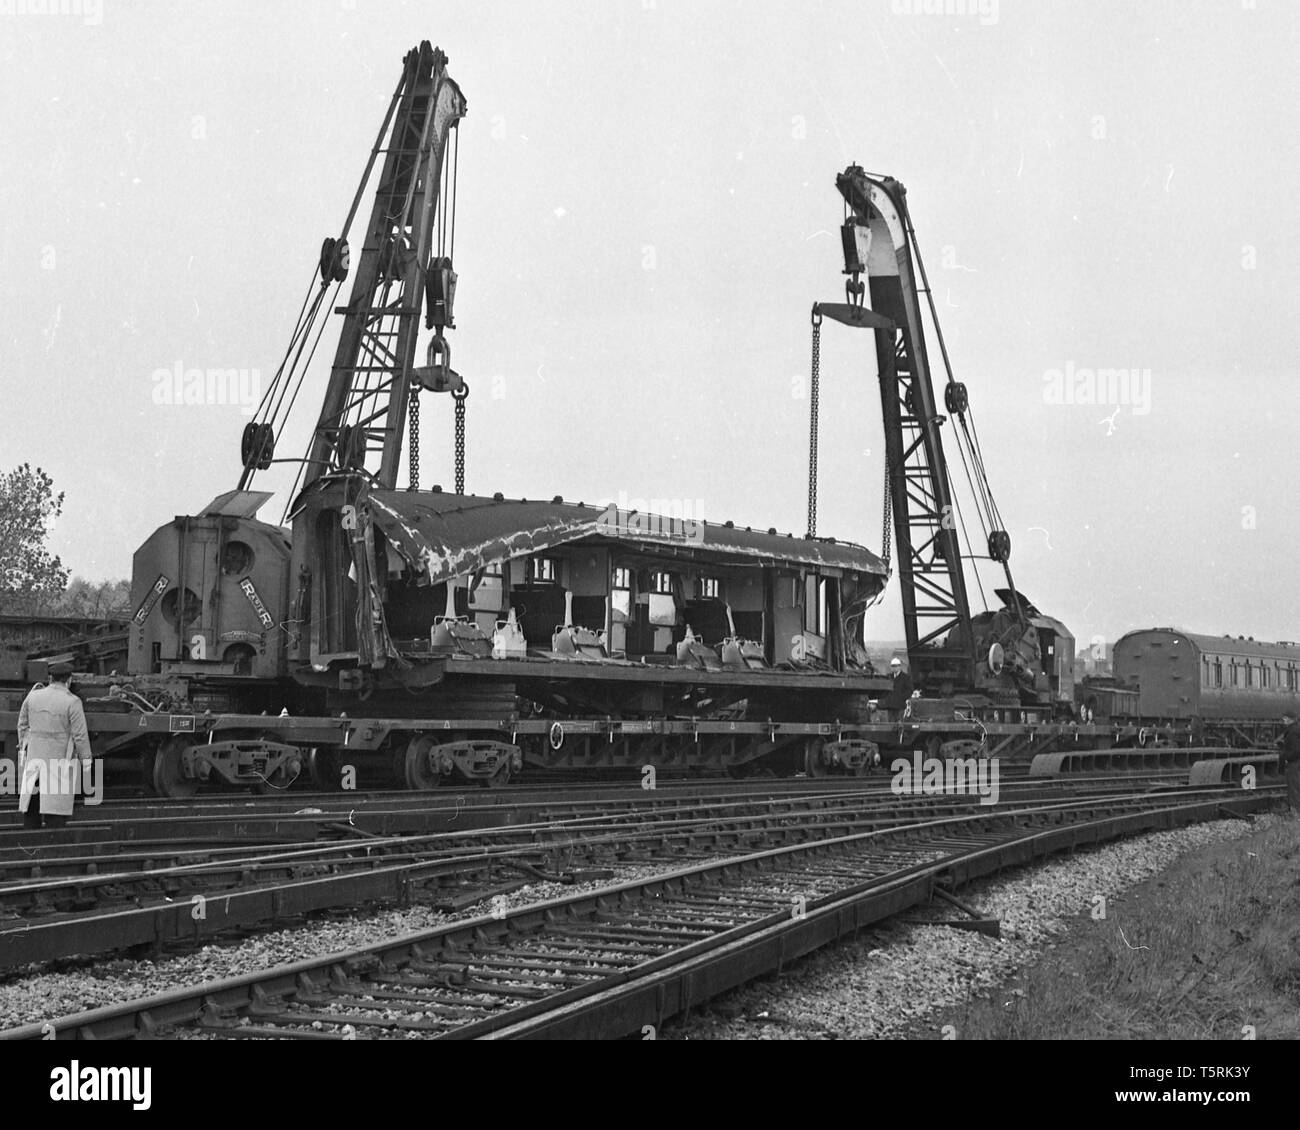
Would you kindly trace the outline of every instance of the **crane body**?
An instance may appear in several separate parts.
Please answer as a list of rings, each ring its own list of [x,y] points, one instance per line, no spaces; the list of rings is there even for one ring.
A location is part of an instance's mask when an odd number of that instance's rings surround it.
[[[970,409],[967,387],[949,376],[941,403],[937,394],[923,320],[923,295],[929,295],[902,184],[893,178],[869,176],[860,166],[849,166],[835,181],[849,213],[843,228],[847,302],[814,305],[814,349],[823,317],[873,332],[886,453],[886,535],[894,538],[910,668],[915,684],[934,694],[983,693],[995,699],[1037,703],[1072,699],[1073,638],[1062,624],[1043,615],[1017,591],[1010,570],[1010,537],[1002,527],[967,420]],[[958,427],[953,436],[969,440],[961,460],[972,485],[985,536],[984,557],[1001,566],[1007,584],[996,591],[1002,607],[973,614],[963,558],[976,556],[969,538],[963,555],[961,513],[954,492],[942,429],[950,420]],[[940,334],[933,304],[928,302],[935,330]],[[945,369],[948,354],[939,335]]]

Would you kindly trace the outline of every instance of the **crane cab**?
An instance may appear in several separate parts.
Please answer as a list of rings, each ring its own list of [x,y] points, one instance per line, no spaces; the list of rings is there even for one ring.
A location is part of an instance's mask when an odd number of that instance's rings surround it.
[[[153,533],[133,557],[129,668],[136,673],[272,678],[284,675],[288,640],[285,617],[290,551],[287,530],[255,519],[256,512],[270,495],[260,492],[236,491],[220,496],[197,516],[179,516]]]

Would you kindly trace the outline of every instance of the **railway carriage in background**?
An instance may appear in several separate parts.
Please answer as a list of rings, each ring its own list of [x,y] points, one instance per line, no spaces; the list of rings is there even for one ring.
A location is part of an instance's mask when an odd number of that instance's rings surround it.
[[[1258,642],[1251,638],[1194,634],[1171,628],[1151,628],[1126,633],[1114,646],[1115,683],[1131,693],[1136,691],[1136,715],[1157,722],[1191,722],[1204,743],[1233,745],[1270,740],[1279,732],[1282,710],[1300,711],[1300,647],[1291,642]]]

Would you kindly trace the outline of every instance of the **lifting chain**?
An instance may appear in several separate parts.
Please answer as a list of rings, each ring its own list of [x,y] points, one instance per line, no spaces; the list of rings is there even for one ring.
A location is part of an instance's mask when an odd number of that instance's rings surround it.
[[[819,397],[820,369],[820,342],[822,315],[815,307],[812,314],[812,344],[810,394],[810,429],[808,495],[807,536],[811,538],[816,536],[818,459]]]
[[[892,491],[890,477],[890,461],[886,454],[885,464],[884,485],[882,511],[882,558],[887,570],[891,561],[892,507]]]
[[[409,441],[408,446],[409,468],[409,484],[408,489],[413,491],[419,489],[419,439],[420,435],[419,422],[419,389],[417,385],[412,385],[409,395]]]
[[[465,434],[466,402],[469,392],[468,382],[462,381],[460,389],[452,392],[455,408],[455,490],[458,495],[465,494]]]

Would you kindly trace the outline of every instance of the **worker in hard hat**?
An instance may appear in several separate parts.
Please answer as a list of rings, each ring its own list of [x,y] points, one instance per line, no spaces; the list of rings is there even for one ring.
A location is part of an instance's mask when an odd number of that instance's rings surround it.
[[[889,693],[883,701],[882,706],[889,710],[904,710],[912,696],[913,686],[910,674],[903,668],[901,660],[896,656],[890,660],[890,673],[892,684]]]

